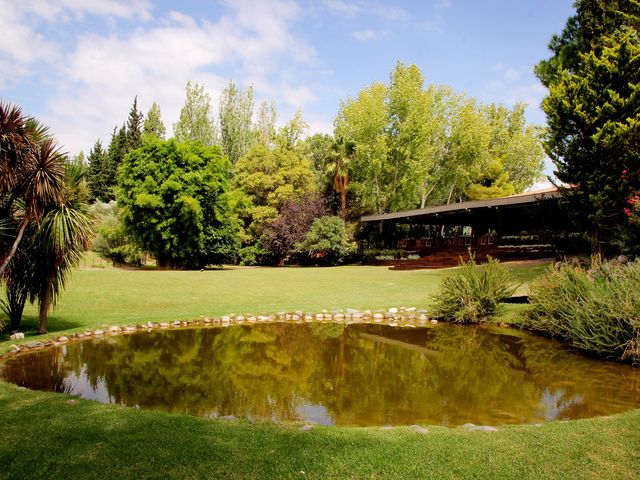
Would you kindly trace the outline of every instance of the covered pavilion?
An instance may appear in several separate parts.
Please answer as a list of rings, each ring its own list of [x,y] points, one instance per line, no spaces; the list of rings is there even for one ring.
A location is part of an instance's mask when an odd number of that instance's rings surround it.
[[[422,257],[412,263],[427,266],[446,266],[457,263],[459,256],[471,250],[481,259],[487,255],[503,259],[526,259],[563,256],[589,251],[580,234],[572,230],[572,224],[561,203],[561,193],[555,187],[494,199],[479,200],[361,217],[362,227],[360,247],[363,251],[403,250],[404,254]]]

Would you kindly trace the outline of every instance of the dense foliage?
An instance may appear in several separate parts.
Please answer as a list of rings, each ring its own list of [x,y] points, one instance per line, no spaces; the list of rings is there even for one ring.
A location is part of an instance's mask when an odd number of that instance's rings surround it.
[[[577,14],[569,20],[561,37],[553,37],[550,47],[555,54],[552,58],[539,64],[537,68],[538,75],[549,88],[549,94],[542,104],[550,125],[544,148],[557,167],[556,175],[561,181],[576,187],[565,192],[571,199],[571,207],[576,221],[591,234],[593,252],[608,250],[616,237],[625,239],[630,226],[625,211],[628,202],[640,189],[640,113],[638,109],[640,86],[640,5],[634,1],[597,2],[592,0],[576,1]]]
[[[230,164],[217,147],[209,147],[196,142],[179,143],[174,140],[162,141],[157,140],[147,142],[139,149],[126,156],[118,175],[118,199],[125,225],[135,242],[154,256],[160,266],[184,268],[201,268],[207,265],[233,261],[238,249],[237,223],[230,213],[227,195]]]
[[[300,253],[306,255],[308,261],[314,264],[334,265],[340,263],[349,255],[355,251],[355,245],[349,240],[345,226],[340,217],[332,216],[323,216],[314,220],[304,240],[298,244],[297,249]]]
[[[478,265],[472,255],[469,260],[461,263],[460,267],[451,275],[443,279],[439,292],[434,295],[434,311],[437,316],[460,323],[477,323],[488,319],[497,314],[500,306],[500,302],[513,294],[517,287],[511,274],[507,268],[500,264],[498,260],[490,258],[486,264]]]
[[[530,301],[531,307],[527,312],[524,324],[526,328],[544,333],[565,341],[571,346],[609,359],[630,361],[636,363],[640,362],[640,260],[624,265],[607,262],[597,263],[587,270],[577,266],[563,265],[558,269],[552,270],[531,285]]]
[[[261,244],[271,257],[274,262],[281,264],[287,262],[295,252],[297,244],[304,241],[315,219],[321,217],[327,213],[326,205],[321,197],[314,195],[307,195],[286,201],[282,207],[278,218],[269,224],[261,240]]]
[[[518,103],[512,110],[500,105],[483,105],[444,86],[424,85],[424,77],[415,65],[407,66],[399,63],[391,75],[389,85],[375,83],[359,92],[357,96],[342,102],[335,123],[336,138],[346,138],[355,145],[352,161],[340,167],[349,173],[350,218],[369,213],[380,213],[462,200],[491,198],[522,192],[542,176],[543,156],[537,128],[526,124],[524,117],[524,105]],[[346,153],[341,158],[350,158]]]

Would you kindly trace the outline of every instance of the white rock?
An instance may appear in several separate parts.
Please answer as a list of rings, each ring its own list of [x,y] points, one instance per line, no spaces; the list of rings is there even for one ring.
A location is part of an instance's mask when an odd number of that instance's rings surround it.
[[[392,314],[398,313],[398,308],[394,307],[390,308],[388,310],[389,313],[394,313]]]
[[[24,339],[25,337],[24,333],[22,332],[17,332],[13,334],[8,338],[13,339]]]
[[[98,336],[103,335],[104,333],[104,331],[100,329],[93,331],[93,335]]]
[[[437,324],[438,322],[438,320],[434,319],[433,318],[430,322],[433,324]]]
[[[423,434],[428,433],[428,429],[418,425],[411,425],[411,428],[415,431]]]
[[[231,316],[225,315],[221,317],[221,321],[224,322],[230,322],[230,317]]]

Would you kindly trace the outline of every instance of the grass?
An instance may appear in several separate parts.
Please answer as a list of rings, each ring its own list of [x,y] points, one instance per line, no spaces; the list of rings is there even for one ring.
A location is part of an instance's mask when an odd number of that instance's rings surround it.
[[[0,478],[165,479],[223,478],[228,479],[446,479],[462,478],[565,479],[635,479],[640,471],[640,410],[608,418],[552,423],[541,426],[505,426],[497,432],[469,432],[430,426],[427,433],[419,433],[407,427],[384,430],[376,428],[315,427],[309,431],[301,431],[299,425],[262,423],[212,421],[196,417],[97,404],[60,394],[26,391],[5,383],[0,383]]]
[[[604,418],[546,424],[542,426],[504,426],[497,432],[467,432],[463,430],[428,426],[428,433],[419,433],[408,427],[385,430],[375,428],[315,427],[309,431],[300,431],[300,425],[214,421],[196,417],[108,405],[73,398],[66,395],[25,390],[0,381],[0,478],[169,479],[223,478],[228,479],[299,479],[514,478],[631,479],[640,477],[640,410]],[[427,294],[435,292],[443,271],[394,272],[378,267],[245,269],[199,272],[128,271],[108,268],[78,270],[50,322],[50,329],[58,334],[111,324],[126,324],[229,313],[330,308],[374,308],[427,305]],[[541,273],[545,266],[512,266],[520,281],[527,282]],[[505,316],[516,322],[520,305],[510,305]],[[34,328],[34,310],[27,311],[26,329]],[[6,340],[0,344],[0,352],[10,344]]]
[[[445,270],[391,271],[387,267],[353,266],[322,268],[227,268],[223,270],[191,271],[130,270],[109,268],[107,264],[104,268],[85,268],[75,272],[56,309],[50,316],[48,323],[50,334],[37,339],[111,325],[194,319],[204,315],[212,316],[233,313],[274,313],[278,311],[315,311],[343,308],[372,309],[406,306],[426,307],[429,300],[428,296],[436,291]],[[24,341],[33,341],[37,326],[37,313],[34,307],[27,307],[21,328],[27,335]],[[520,282],[528,282],[544,270],[544,265],[515,265],[511,267]],[[10,341],[7,334],[0,336],[0,353],[7,351],[10,345],[20,341]]]

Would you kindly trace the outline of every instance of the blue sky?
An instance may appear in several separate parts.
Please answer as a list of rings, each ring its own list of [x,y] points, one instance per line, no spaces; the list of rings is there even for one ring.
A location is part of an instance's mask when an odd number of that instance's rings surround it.
[[[545,124],[539,104],[546,92],[531,71],[536,62],[549,56],[546,46],[553,33],[559,33],[573,10],[571,0],[433,0],[388,2],[364,0],[163,1],[133,0],[0,0],[0,99],[20,104],[24,110],[48,123],[68,152],[87,151],[98,137],[107,142],[114,125],[124,122],[135,94],[144,112],[157,100],[170,133],[184,99],[184,88],[188,79],[202,83],[215,101],[230,78],[242,86],[254,85],[256,103],[271,99],[277,103],[280,124],[285,122],[300,107],[313,132],[330,132],[340,99],[356,95],[359,89],[375,81],[387,81],[396,61],[418,64],[428,83],[447,84],[480,100],[512,104],[518,100],[528,103],[528,121]]]

